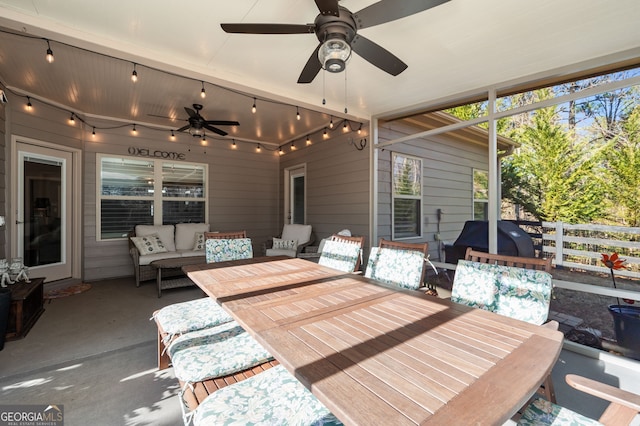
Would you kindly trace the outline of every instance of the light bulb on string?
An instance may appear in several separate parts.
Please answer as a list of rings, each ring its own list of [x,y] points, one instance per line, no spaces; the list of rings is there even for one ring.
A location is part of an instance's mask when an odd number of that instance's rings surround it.
[[[202,80],[202,87],[200,95],[203,100],[206,96],[206,93],[204,85],[204,83]]]
[[[299,120],[301,119],[300,112],[299,114],[299,109],[300,108],[296,107],[296,119]]]
[[[343,125],[343,132],[347,132],[348,131],[348,127],[347,122],[348,122],[345,118]]]
[[[71,113],[69,120],[70,124],[73,124],[71,125],[75,124],[75,122],[74,113]]]
[[[283,155],[284,153],[282,148],[280,145],[279,150],[279,155]]]
[[[257,109],[256,104],[256,99],[254,96],[253,100],[253,104],[252,107],[251,112],[255,114]]]
[[[362,123],[360,123],[360,125],[357,131],[357,132],[359,136],[362,132]]]
[[[324,128],[323,134],[323,138],[326,138],[324,139],[328,138],[327,128]]]
[[[46,57],[47,62],[50,63],[54,62],[54,58],[52,50],[50,46],[50,43],[48,39],[46,39],[47,44]]]
[[[261,151],[261,147],[259,143],[256,148],[256,151],[259,152]]]
[[[234,138],[232,141],[232,149],[236,149],[237,147],[235,140]]]
[[[176,137],[175,138],[174,130],[171,130],[171,134],[170,139],[173,141],[175,141]]]
[[[309,135],[307,135],[306,142],[307,145],[311,145],[311,141]]]
[[[26,109],[27,111],[31,111],[32,109],[32,104],[30,100],[30,98],[31,97],[27,96],[27,100]]]
[[[329,126],[329,128],[333,129],[334,125],[332,116],[331,115]]]
[[[293,143],[295,142],[291,142],[291,147],[290,145],[291,150],[295,150],[296,148],[295,144]]]
[[[94,126],[92,129],[92,136],[94,139],[96,135],[95,128]]]
[[[133,71],[131,77],[132,82],[137,82],[138,77],[136,69],[136,63],[133,63]]]
[[[135,136],[137,133],[136,125],[134,123],[133,126],[132,132]]]

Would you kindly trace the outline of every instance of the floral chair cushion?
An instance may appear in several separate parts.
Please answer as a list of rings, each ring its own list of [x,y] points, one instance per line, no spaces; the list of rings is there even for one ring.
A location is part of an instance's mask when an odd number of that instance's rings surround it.
[[[496,295],[498,291],[495,265],[475,262],[464,260],[459,260],[455,273],[452,289],[451,301],[458,303],[494,312],[496,309]]]
[[[192,332],[177,337],[167,349],[172,362],[175,376],[180,380],[187,383],[194,383],[217,377],[228,375],[236,372],[245,370],[273,359],[270,353],[240,327],[238,323],[232,321],[216,327]]]
[[[543,324],[547,320],[552,290],[552,275],[543,271],[496,265],[498,288],[495,313],[539,325]]]
[[[343,424],[296,379],[283,366],[279,365],[246,380],[231,385],[218,390],[205,399],[192,414],[193,425],[201,426],[226,425],[286,425],[290,426],[323,425],[338,425]]]
[[[165,344],[171,341],[175,335],[176,336],[194,331],[217,326],[231,321],[234,319],[225,311],[212,298],[207,297],[198,299],[174,304],[162,308],[156,312],[153,318],[158,322],[167,335],[164,339]]]
[[[318,264],[347,272],[354,272],[361,254],[360,245],[358,244],[342,241],[326,241],[323,248]]]
[[[536,398],[526,409],[517,424],[523,426],[545,426],[543,425],[563,426],[567,425],[576,426],[588,426],[603,425],[600,422],[583,416],[570,410],[552,403],[541,398]]]
[[[423,269],[425,261],[423,253],[411,250],[402,250],[374,247],[372,247],[365,273],[365,277],[371,278],[389,284],[408,289],[417,289],[422,286],[421,282]]]
[[[218,262],[241,259],[253,258],[253,250],[250,238],[239,238],[237,239],[210,239],[206,240],[205,248],[206,262],[209,263]]]

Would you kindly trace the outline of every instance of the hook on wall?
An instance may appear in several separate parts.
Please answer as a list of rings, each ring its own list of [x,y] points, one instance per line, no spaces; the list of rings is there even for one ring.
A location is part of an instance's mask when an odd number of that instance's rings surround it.
[[[357,150],[361,151],[366,147],[367,143],[367,139],[365,138],[363,138],[358,141],[352,138],[350,138],[349,141],[350,144],[354,146]]]

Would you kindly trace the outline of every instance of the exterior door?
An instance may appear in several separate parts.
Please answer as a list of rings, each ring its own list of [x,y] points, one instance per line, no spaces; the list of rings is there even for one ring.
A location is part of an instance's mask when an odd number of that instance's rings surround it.
[[[17,141],[16,148],[17,160],[13,175],[16,186],[13,214],[15,232],[12,245],[12,257],[20,257],[29,269],[29,276],[46,277],[46,281],[53,281],[72,277],[72,215],[73,189],[72,191],[73,153],[66,151],[62,151]]]
[[[285,170],[285,223],[290,224],[306,224],[306,164]]]

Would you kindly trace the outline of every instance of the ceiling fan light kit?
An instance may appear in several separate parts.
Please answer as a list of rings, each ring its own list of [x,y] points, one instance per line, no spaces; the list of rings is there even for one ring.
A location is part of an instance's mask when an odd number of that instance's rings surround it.
[[[395,77],[406,69],[407,65],[393,54],[374,42],[358,34],[358,30],[404,18],[450,1],[451,0],[403,0],[399,2],[395,0],[381,0],[355,13],[338,4],[338,0],[314,0],[319,12],[312,24],[243,23],[229,23],[221,24],[222,29],[228,33],[253,34],[304,34],[315,33],[320,43],[308,59],[298,79],[298,83],[311,83],[322,68],[334,74],[343,71],[353,51],[372,64]]]

